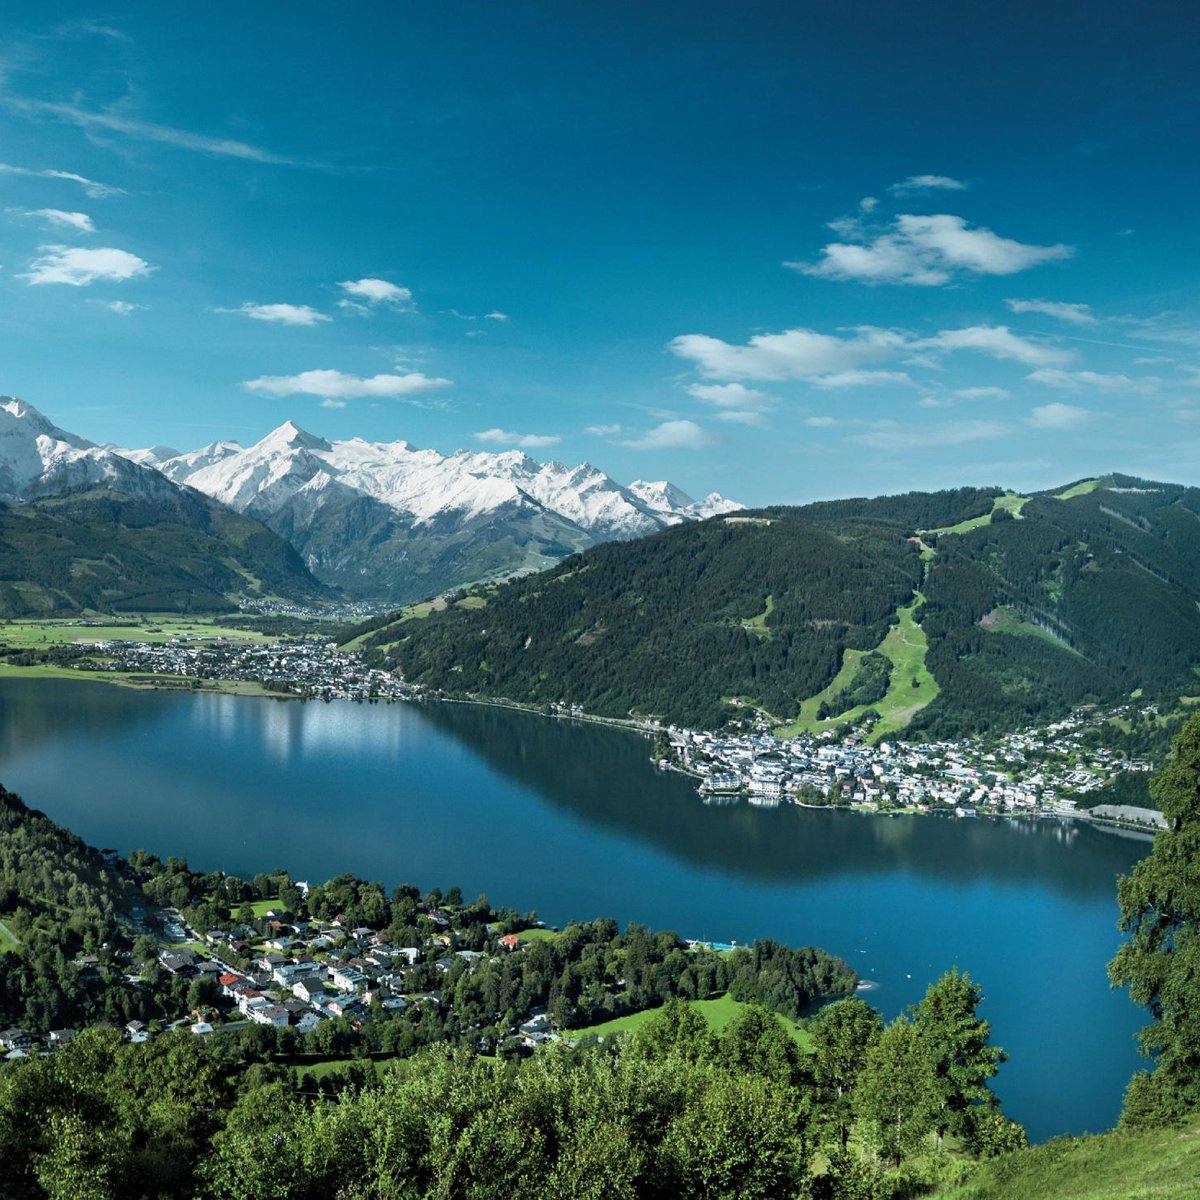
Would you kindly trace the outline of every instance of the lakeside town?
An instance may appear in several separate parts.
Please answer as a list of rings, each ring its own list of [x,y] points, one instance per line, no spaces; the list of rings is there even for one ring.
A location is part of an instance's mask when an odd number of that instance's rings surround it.
[[[816,807],[847,806],[862,811],[952,812],[959,817],[976,815],[1083,816],[1157,828],[1165,824],[1156,810],[1125,805],[1081,806],[1077,800],[1104,787],[1121,773],[1151,773],[1154,764],[1084,743],[1084,731],[1115,713],[1080,712],[1046,726],[1003,735],[988,746],[978,739],[916,743],[885,739],[871,745],[862,729],[840,739],[833,730],[781,739],[764,728],[750,735],[733,736],[667,727],[667,752],[658,760],[661,767],[681,770],[700,778],[699,791],[707,803],[716,803],[745,796],[751,804],[770,807],[789,801]]]
[[[1106,747],[1086,744],[1084,733],[1101,721],[1157,717],[1156,706],[1134,702],[1113,710],[1084,709],[1051,724],[986,739],[909,743],[892,737],[872,743],[865,727],[843,734],[831,729],[782,739],[760,718],[752,732],[729,733],[692,730],[654,721],[605,721],[654,735],[656,760],[665,769],[678,769],[697,778],[705,803],[728,803],[743,799],[759,807],[795,803],[820,807],[843,806],[866,812],[947,812],[960,816],[1005,815],[1081,817],[1146,828],[1162,828],[1162,816],[1153,809],[1124,805],[1079,803],[1124,773],[1150,773],[1155,765]],[[312,639],[253,645],[215,637],[154,644],[100,641],[92,648],[105,659],[80,666],[137,676],[178,677],[198,685],[211,680],[256,684],[273,695],[358,701],[442,699],[391,674],[368,666],[359,655]],[[557,704],[552,715],[587,720],[582,710]]]

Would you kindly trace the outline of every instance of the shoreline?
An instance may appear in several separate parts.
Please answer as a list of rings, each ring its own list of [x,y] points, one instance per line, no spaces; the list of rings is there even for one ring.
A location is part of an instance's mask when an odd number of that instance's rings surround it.
[[[136,674],[83,670],[52,665],[14,666],[0,663],[0,679],[89,680],[140,692],[156,691],[189,694],[204,694],[298,702],[324,697],[272,691],[250,680],[196,680],[190,676]],[[605,717],[582,712],[551,710],[501,697],[496,698],[453,696],[421,690],[408,697],[379,697],[387,703],[443,703],[499,708],[551,719],[602,725],[652,738],[662,727],[642,720]],[[1153,841],[1156,830],[1143,824],[1094,815],[1086,808],[1067,811],[1054,809],[1035,812],[978,812],[970,815],[999,819],[1084,821],[1106,832]],[[813,804],[791,796],[771,796],[765,806],[774,808],[784,805],[816,811],[842,811],[864,816],[887,817],[912,816],[949,816],[947,812],[912,808],[876,809],[852,805]],[[763,807],[763,798],[748,790],[706,793],[696,789],[705,804],[715,799]],[[706,776],[674,761],[651,757],[648,761],[660,771],[670,771],[701,781]],[[348,695],[330,699],[353,700]]]

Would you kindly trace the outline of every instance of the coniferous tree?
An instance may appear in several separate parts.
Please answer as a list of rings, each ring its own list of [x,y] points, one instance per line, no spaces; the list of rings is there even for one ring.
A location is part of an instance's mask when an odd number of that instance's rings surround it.
[[[1151,784],[1151,793],[1169,825],[1156,836],[1153,852],[1117,883],[1121,928],[1130,936],[1109,965],[1109,977],[1115,986],[1128,985],[1132,1000],[1148,1008],[1155,1021],[1140,1032],[1141,1051],[1155,1063],[1152,1071],[1136,1074],[1127,1091],[1122,1121],[1132,1126],[1170,1123],[1200,1108],[1200,714],[1192,717],[1176,739],[1172,759]]]

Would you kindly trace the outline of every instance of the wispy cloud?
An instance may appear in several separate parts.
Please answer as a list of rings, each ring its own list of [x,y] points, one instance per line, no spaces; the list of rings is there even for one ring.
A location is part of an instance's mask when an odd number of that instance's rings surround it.
[[[343,290],[353,297],[364,300],[369,303],[410,304],[413,298],[412,293],[409,289],[379,278],[369,277],[353,281],[343,281],[339,285]]]
[[[714,435],[693,421],[684,419],[676,419],[663,422],[639,437],[627,440],[623,443],[626,447],[637,450],[697,450],[711,446],[716,440]]]
[[[949,283],[957,274],[1010,275],[1040,264],[1067,258],[1074,252],[1071,247],[1061,244],[1046,246],[1027,244],[1000,236],[985,227],[970,227],[963,218],[948,214],[925,215],[901,214],[882,231],[855,219],[834,222],[833,229],[851,240],[826,244],[816,263],[787,262],[783,265],[806,275],[837,280],[851,280],[870,284],[889,283],[914,286],[939,286]]]
[[[1014,313],[1031,313],[1049,316],[1067,322],[1082,325],[1098,325],[1098,320],[1090,311],[1089,306],[1085,304],[1038,300],[1005,299],[1005,303]]]
[[[619,435],[624,431],[624,427],[618,423],[612,424],[604,424],[590,425],[585,427],[584,432],[589,435],[600,437],[613,437]]]
[[[484,319],[500,322],[507,322],[511,319],[506,313],[496,310],[484,314]]]
[[[910,385],[914,382],[906,372],[878,370],[851,369],[813,378],[811,382],[816,386],[825,389],[839,389],[866,386],[893,385],[897,384]]]
[[[975,386],[955,389],[953,395],[958,398],[969,400],[992,399],[1004,400],[1010,398],[1010,392],[1002,387],[994,386]]]
[[[85,130],[103,130],[124,135],[138,140],[149,141],[219,157],[227,157],[274,165],[304,165],[295,160],[240,140],[210,136],[138,119],[114,112],[91,111],[74,104],[10,97],[5,102],[12,108],[28,116],[42,116],[74,125]]]
[[[1087,370],[1073,371],[1049,368],[1032,371],[1028,377],[1031,381],[1058,389],[1075,391],[1084,390],[1110,391],[1149,395],[1157,392],[1159,381],[1153,378],[1134,379],[1119,373],[1101,373]]]
[[[880,421],[868,432],[851,435],[848,440],[874,449],[892,451],[961,445],[970,442],[999,438],[1010,432],[1009,426],[999,422],[983,420],[973,420],[928,427],[904,427],[894,422]]]
[[[904,180],[889,186],[888,191],[898,195],[922,191],[936,190],[963,191],[967,189],[967,184],[948,176],[929,174],[912,175]]]
[[[148,275],[153,266],[133,253],[110,247],[88,248],[47,245],[40,247],[42,254],[30,264],[28,271],[21,275],[30,285],[61,284],[78,287],[100,282],[120,282]]]
[[[453,386],[449,379],[429,377],[419,372],[411,372],[403,375],[385,374],[363,377],[328,369],[316,369],[289,376],[265,376],[245,382],[241,385],[249,391],[280,397],[301,394],[337,400],[342,400],[367,397],[378,398],[403,398]]]
[[[130,316],[135,312],[146,308],[146,305],[135,304],[119,300],[113,300],[102,305],[109,311],[121,316]]]
[[[556,445],[561,441],[561,437],[556,435],[520,434],[497,427],[474,433],[473,437],[480,443],[509,445],[524,449],[534,449],[545,448]]]
[[[0,174],[52,179],[67,181],[79,184],[90,198],[105,198],[117,195],[125,194],[123,189],[95,181],[73,172],[53,169],[33,169],[6,163],[0,163]]]
[[[246,302],[234,309],[219,309],[220,312],[233,313],[255,320],[292,326],[311,326],[331,320],[328,316],[307,305],[297,305],[285,303],[259,304]]]
[[[941,331],[935,336],[913,344],[917,347],[952,352],[963,350],[977,351],[998,359],[1010,360],[1034,367],[1060,366],[1071,361],[1072,353],[1013,334],[1006,326],[979,325],[953,330]]]
[[[719,409],[753,411],[760,411],[770,406],[773,402],[773,397],[761,391],[747,387],[740,383],[726,383],[724,384],[691,384],[687,389],[690,395]]]
[[[368,312],[371,307],[382,305],[401,311],[413,311],[416,307],[411,290],[380,278],[366,277],[356,280],[341,281],[338,285],[347,295],[338,302],[340,308],[361,314]]]
[[[1090,410],[1080,407],[1063,403],[1052,403],[1047,405],[1036,407],[1031,412],[1029,423],[1036,428],[1044,430],[1064,430],[1074,428],[1090,420],[1095,414]]]
[[[701,334],[682,335],[672,340],[668,348],[677,356],[691,361],[704,376],[711,379],[767,381],[808,378],[856,369],[864,365],[893,355],[906,345],[905,337],[893,331],[864,327],[852,337],[845,338],[804,328],[789,329],[780,333],[755,335],[744,345],[734,345],[717,338]]]
[[[79,233],[95,233],[95,226],[90,216],[84,212],[62,210],[49,208],[26,211],[25,215],[42,221],[53,228],[70,230]]]
[[[769,423],[765,415],[761,411],[749,410],[745,411],[728,409],[722,409],[714,414],[715,419],[729,423],[735,423],[753,427],[767,427]]]

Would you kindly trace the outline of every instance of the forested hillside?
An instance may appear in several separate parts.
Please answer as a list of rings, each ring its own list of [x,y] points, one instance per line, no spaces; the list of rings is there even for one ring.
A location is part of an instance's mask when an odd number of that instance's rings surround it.
[[[178,488],[149,497],[128,496],[112,488],[95,488],[16,505],[0,504],[0,616],[15,617],[65,614],[83,611],[235,611],[238,597],[280,597],[295,601],[326,599],[333,594],[314,579],[291,546],[256,520],[242,516],[189,489]]]
[[[1200,490],[1114,476],[1027,498],[983,488],[838,501],[717,518],[634,542],[596,547],[541,574],[477,592],[421,619],[403,612],[358,631],[369,654],[415,681],[455,695],[501,696],[536,705],[562,703],[604,716],[656,715],[691,726],[715,727],[747,711],[735,698],[787,723],[846,667],[845,683],[821,700],[821,719],[831,726],[850,707],[887,697],[902,713],[912,732],[939,738],[1048,720],[1083,702],[1118,702],[1137,689],[1170,705],[1200,688]],[[917,637],[895,669],[857,653],[875,650],[915,597]],[[926,668],[938,688],[919,691]]]

